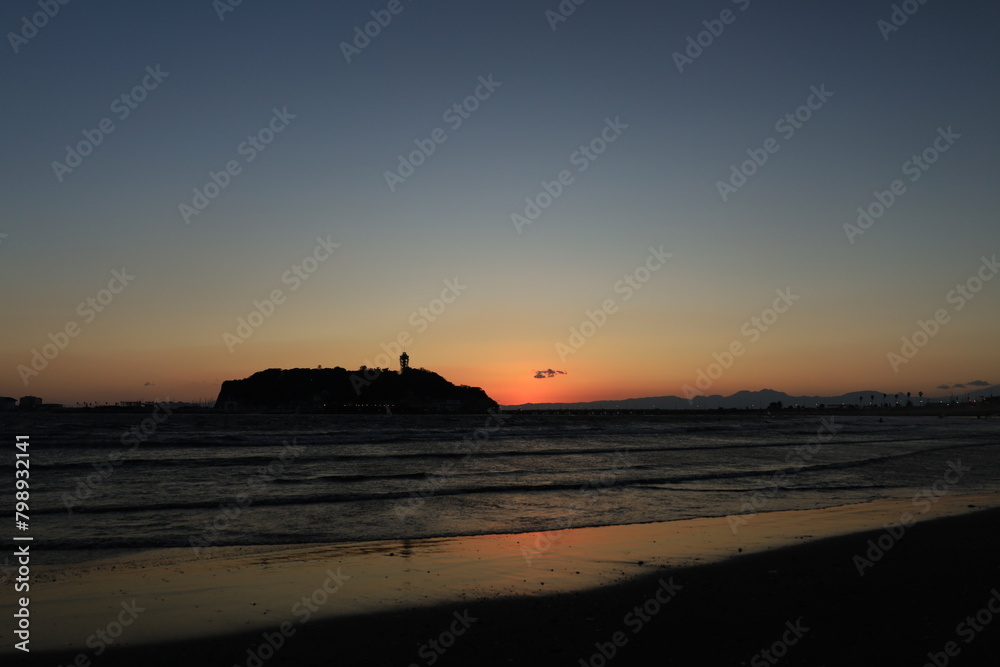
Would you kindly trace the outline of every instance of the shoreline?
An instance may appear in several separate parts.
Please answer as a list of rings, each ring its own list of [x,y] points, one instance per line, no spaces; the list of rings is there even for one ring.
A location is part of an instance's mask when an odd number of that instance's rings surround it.
[[[123,561],[161,561],[165,558],[172,560],[201,560],[238,555],[242,556],[265,553],[342,547],[347,548],[365,545],[456,540],[558,533],[570,531],[624,528],[632,526],[667,525],[696,521],[723,521],[738,517],[736,524],[755,522],[756,517],[782,513],[821,512],[850,507],[865,507],[874,504],[911,502],[914,495],[875,498],[809,508],[762,509],[755,513],[736,513],[621,523],[585,525],[541,531],[526,530],[515,532],[446,534],[380,539],[290,543],[231,545],[200,547],[209,556],[182,556],[192,550],[191,546],[173,547],[162,546],[146,547],[114,547],[90,550],[49,550],[42,558],[41,567],[79,568],[98,567],[108,563]],[[956,508],[965,498],[1000,507],[1000,489],[953,494],[947,493],[930,504],[932,508],[945,508],[951,512],[960,513]],[[736,530],[742,529],[742,525],[737,525]]]
[[[773,649],[784,635],[796,639],[795,645],[784,646],[780,665],[922,665],[952,642],[962,655],[948,664],[993,666],[1000,646],[1000,616],[966,643],[967,635],[956,635],[956,622],[983,609],[1000,580],[996,554],[1000,552],[1000,509],[995,508],[919,522],[873,569],[859,576],[851,559],[884,531],[849,534],[732,558],[718,563],[649,572],[637,578],[584,591],[538,596],[507,596],[328,619],[314,618],[287,626],[288,635],[280,634],[281,621],[276,618],[270,630],[220,633],[202,639],[174,640],[146,646],[113,646],[101,656],[85,653],[92,663],[108,667],[140,665],[297,665],[429,665],[432,656],[436,665],[596,665],[599,647],[617,652],[608,665],[692,664],[737,665],[773,664],[762,660],[761,651]],[[34,652],[19,657],[18,665],[70,665],[79,652]],[[662,582],[682,587],[664,604],[650,602],[665,589]],[[634,610],[655,609],[640,626]],[[801,638],[785,634],[790,624],[806,631]],[[440,655],[433,648],[441,638],[450,648]],[[458,620],[462,618],[474,620],[467,629]],[[626,641],[622,646],[607,643],[617,638]],[[447,635],[453,627],[463,635]]]
[[[611,529],[629,526],[643,526],[693,521],[724,521],[734,516],[737,530],[745,523],[756,521],[754,517],[780,513],[825,511],[845,507],[863,507],[873,503],[910,502],[914,495],[881,497],[799,509],[761,509],[755,513],[736,513],[693,516],[660,520],[573,526],[542,531],[527,530],[509,533],[473,533],[435,534],[362,540],[350,539],[342,541],[231,545],[198,547],[209,556],[189,556],[190,561],[229,555],[244,555],[316,548],[331,548],[373,544],[471,539],[488,537],[563,533],[567,531]],[[106,562],[129,561],[161,561],[165,558],[185,560],[183,554],[191,552],[192,546],[147,546],[143,547],[111,547],[96,549],[54,549],[35,556],[34,562],[41,568],[78,568],[97,567]],[[996,495],[996,504],[1000,507],[1000,490],[976,490],[953,496],[946,492],[944,507],[963,497],[986,499]],[[932,507],[940,504],[935,498]]]
[[[114,621],[122,606],[134,599],[143,611],[101,660],[120,651],[139,651],[181,640],[186,644],[263,631],[307,618],[310,626],[378,615],[428,612],[436,608],[483,604],[498,600],[537,603],[554,595],[603,595],[616,586],[628,586],[657,572],[675,572],[694,567],[719,567],[789,547],[812,546],[821,540],[850,538],[898,521],[907,512],[915,513],[918,527],[931,519],[952,518],[989,507],[1000,513],[1000,493],[942,497],[923,513],[914,512],[912,499],[887,499],[815,510],[778,511],[742,516],[746,523],[733,529],[725,517],[561,530],[552,532],[275,547],[215,547],[203,558],[195,557],[189,548],[160,550],[66,566],[39,566],[34,573],[32,651],[94,654],[86,643],[104,619]],[[324,603],[295,606],[304,599]]]

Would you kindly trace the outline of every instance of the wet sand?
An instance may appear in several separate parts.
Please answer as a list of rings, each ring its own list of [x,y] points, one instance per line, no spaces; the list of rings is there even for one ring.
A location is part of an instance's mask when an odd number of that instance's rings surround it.
[[[167,665],[397,665],[626,664],[776,664],[758,651],[773,648],[772,660],[785,664],[922,664],[955,642],[948,664],[977,664],[1000,645],[1000,622],[956,629],[957,623],[985,608],[1000,580],[1000,508],[1000,494],[943,498],[922,513],[908,498],[818,510],[757,514],[736,528],[723,518],[521,534],[277,548],[220,548],[195,557],[191,550],[165,550],[71,566],[39,567],[32,597],[32,655],[16,654],[22,664]],[[883,524],[900,522],[909,512],[919,523],[889,532]]]

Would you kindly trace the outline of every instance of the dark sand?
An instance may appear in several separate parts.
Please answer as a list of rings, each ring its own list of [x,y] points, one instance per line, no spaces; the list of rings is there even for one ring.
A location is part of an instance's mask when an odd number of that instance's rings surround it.
[[[464,666],[507,665],[914,665],[931,664],[928,652],[939,653],[937,665],[1000,665],[1000,614],[981,612],[985,625],[957,627],[969,616],[976,616],[1000,588],[1000,508],[926,521],[913,527],[861,578],[852,559],[885,531],[852,534],[735,558],[724,562],[670,570],[584,592],[500,599],[344,618],[316,620],[297,626],[277,652],[262,651],[267,661],[249,660],[249,665],[460,665]],[[248,666],[248,649],[257,649],[265,641],[259,632],[166,644],[113,648],[89,662],[100,667],[151,665],[190,666]],[[648,621],[625,616],[656,594],[662,578],[684,587]],[[425,644],[448,630],[459,613],[476,619],[442,656]],[[70,665],[77,653],[5,654],[3,664]],[[758,654],[785,636],[797,642],[771,661]],[[613,659],[599,659],[595,643],[609,643],[621,631]],[[801,639],[786,630],[797,622]],[[948,641],[956,658],[944,654]]]

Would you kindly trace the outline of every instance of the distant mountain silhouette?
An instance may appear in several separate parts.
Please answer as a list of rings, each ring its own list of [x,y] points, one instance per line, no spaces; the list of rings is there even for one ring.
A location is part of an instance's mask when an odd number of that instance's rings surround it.
[[[384,412],[388,410],[406,412],[448,412],[481,413],[499,406],[479,387],[456,386],[437,374],[423,369],[408,368],[401,372],[382,369],[362,369],[351,371],[337,367],[330,369],[271,369],[258,372],[246,379],[223,381],[215,406],[216,410],[237,411],[279,411]]]
[[[875,405],[881,405],[884,401],[894,405],[896,392],[886,392],[887,398],[883,399],[883,391],[863,390],[835,396],[792,396],[786,393],[769,389],[756,391],[743,390],[728,396],[716,395],[696,397],[692,400],[676,396],[665,396],[611,400],[602,400],[579,403],[531,403],[503,406],[507,409],[658,409],[679,410],[702,409],[763,409],[779,401],[785,407],[793,406],[814,407],[821,405],[833,407],[843,404],[857,406],[860,400],[864,406],[870,405],[873,395]],[[1000,384],[971,392],[953,395],[956,399],[975,398],[1000,395]],[[913,391],[907,400],[906,391],[898,392],[902,406],[909,400],[916,404],[948,400],[949,396],[931,398],[925,393],[922,399]]]

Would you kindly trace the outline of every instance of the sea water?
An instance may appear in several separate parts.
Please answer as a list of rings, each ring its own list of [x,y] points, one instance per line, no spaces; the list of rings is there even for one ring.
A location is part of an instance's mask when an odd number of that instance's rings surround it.
[[[536,415],[509,412],[496,415],[257,415],[161,413],[156,415],[55,413],[4,416],[0,423],[10,436],[3,457],[3,495],[12,497],[14,481],[14,435],[30,435],[31,530],[34,551],[55,562],[78,561],[114,551],[174,547],[300,544],[559,530],[570,527],[636,523],[842,505],[890,497],[935,499],[938,495],[1000,491],[1000,421],[994,419],[842,416],[726,415],[697,417],[673,415]]]

